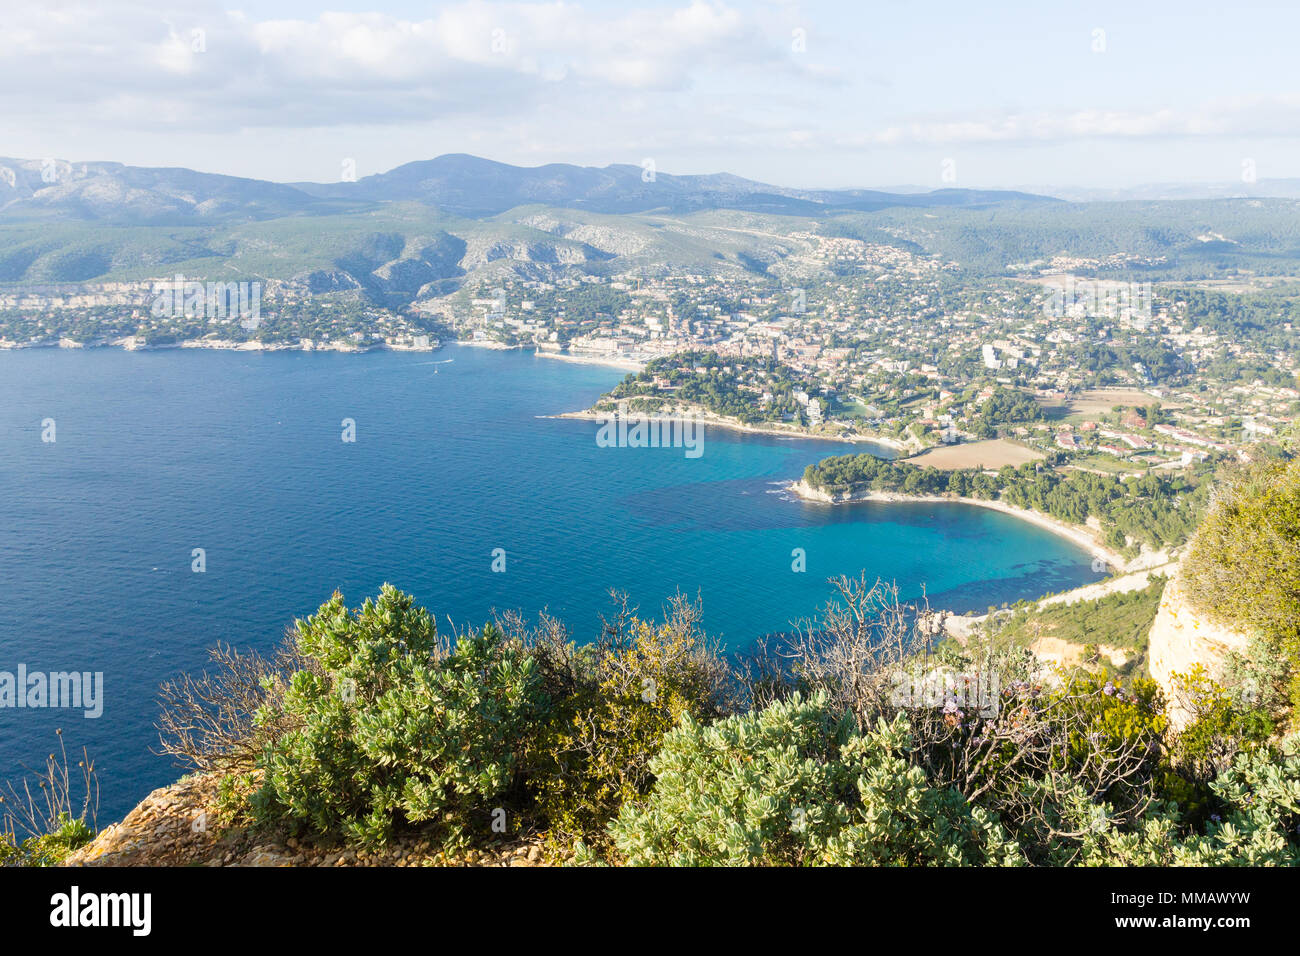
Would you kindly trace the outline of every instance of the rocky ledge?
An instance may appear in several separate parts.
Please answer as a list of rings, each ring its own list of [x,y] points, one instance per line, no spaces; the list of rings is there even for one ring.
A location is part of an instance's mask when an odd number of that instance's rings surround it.
[[[416,833],[399,837],[383,848],[369,850],[271,835],[236,827],[221,828],[215,813],[216,775],[191,775],[175,784],[153,791],[119,823],[104,828],[92,842],[69,856],[66,866],[476,866],[542,866],[564,862],[550,857],[539,837],[516,838],[483,848],[447,853],[438,843]]]

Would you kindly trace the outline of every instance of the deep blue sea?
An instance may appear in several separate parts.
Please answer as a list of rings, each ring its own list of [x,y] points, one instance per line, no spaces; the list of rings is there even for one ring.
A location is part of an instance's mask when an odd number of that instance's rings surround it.
[[[967,612],[1096,580],[1088,554],[1052,534],[1008,516],[959,504],[863,504],[833,507],[793,500],[779,488],[820,457],[858,449],[839,444],[706,430],[703,456],[689,459],[680,448],[599,448],[596,423],[538,417],[586,407],[624,373],[508,352],[451,346],[435,353],[322,354],[41,349],[0,353],[0,671],[103,671],[106,704],[99,720],[68,711],[0,709],[0,780],[41,764],[61,726],[70,748],[90,747],[101,781],[100,823],[116,820],[151,789],[175,779],[178,769],[153,753],[159,682],[204,665],[206,649],[219,642],[268,650],[295,618],[311,612],[337,588],[355,605],[389,581],[458,626],[481,623],[495,607],[561,615],[579,639],[595,637],[610,587],[625,590],[647,615],[678,590],[702,599],[706,627],[732,649],[814,613],[829,596],[827,577],[862,572],[896,581],[908,597],[926,590],[933,605]],[[794,548],[806,551],[807,572],[791,571]],[[342,419],[355,420],[356,442],[342,442]],[[506,572],[491,571],[496,548],[506,551]],[[192,571],[194,548],[205,550],[206,571]],[[54,419],[55,442],[42,442],[44,419]]]

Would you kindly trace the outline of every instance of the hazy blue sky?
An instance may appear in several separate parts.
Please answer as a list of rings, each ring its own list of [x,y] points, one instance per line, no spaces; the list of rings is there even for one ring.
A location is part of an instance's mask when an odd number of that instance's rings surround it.
[[[3,1],[7,9],[0,37],[0,155],[170,165],[282,180],[336,180],[348,159],[362,175],[447,152],[468,152],[518,164],[653,162],[662,172],[729,172],[791,186],[943,185],[946,168],[961,186],[1058,185],[1122,186],[1148,182],[1241,181],[1244,165],[1260,178],[1300,176],[1300,72],[1296,66],[1300,3],[1120,2],[695,2],[417,3],[404,0],[233,0],[36,2]]]

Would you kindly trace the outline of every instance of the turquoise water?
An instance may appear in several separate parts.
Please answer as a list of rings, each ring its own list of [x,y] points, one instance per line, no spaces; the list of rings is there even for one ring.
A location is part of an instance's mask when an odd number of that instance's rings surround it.
[[[339,354],[26,350],[0,354],[0,574],[5,600],[0,622],[0,671],[103,671],[106,704],[99,720],[68,711],[0,709],[0,779],[43,761],[60,726],[70,747],[90,746],[102,783],[101,819],[114,819],[178,770],[154,754],[157,684],[203,665],[205,649],[220,641],[264,650],[338,588],[354,605],[390,581],[457,626],[481,623],[493,609],[550,610],[583,639],[595,636],[610,587],[624,590],[648,614],[678,590],[701,598],[706,627],[733,649],[810,615],[828,598],[827,577],[862,572],[895,580],[909,597],[925,588],[932,604],[965,612],[1094,581],[1089,556],[1061,538],[1008,516],[956,504],[863,504],[833,507],[793,500],[779,487],[821,456],[848,451],[847,445],[706,430],[703,456],[688,459],[681,448],[606,448],[596,445],[597,423],[537,417],[587,406],[624,373],[510,353],[451,346],[437,353]],[[807,572],[791,572],[795,548],[806,551]],[[356,442],[340,440],[345,417],[356,421]],[[42,420],[54,419],[56,442],[42,442]],[[194,548],[205,549],[206,571],[191,571]],[[492,572],[493,550],[505,549],[505,573]]]

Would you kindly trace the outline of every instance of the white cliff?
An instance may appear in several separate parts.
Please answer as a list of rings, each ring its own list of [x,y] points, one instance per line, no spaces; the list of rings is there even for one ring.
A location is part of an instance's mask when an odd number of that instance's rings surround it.
[[[1222,673],[1224,661],[1230,651],[1242,651],[1246,646],[1249,636],[1215,624],[1188,604],[1175,569],[1165,587],[1157,614],[1149,633],[1148,664],[1151,675],[1160,685],[1169,701],[1169,715],[1175,730],[1186,724],[1190,714],[1184,701],[1180,701],[1173,675],[1189,673],[1197,664],[1202,665],[1211,678],[1218,679]]]

